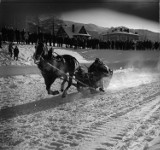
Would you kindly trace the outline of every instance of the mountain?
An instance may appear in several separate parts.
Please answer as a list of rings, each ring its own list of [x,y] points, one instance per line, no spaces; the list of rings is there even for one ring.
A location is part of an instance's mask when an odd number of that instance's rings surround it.
[[[78,23],[70,21],[65,21],[64,19],[65,24],[69,26],[71,26],[73,24],[76,26],[85,26],[86,30],[89,31],[93,31],[98,33],[99,34],[100,34],[105,31],[109,29],[110,28],[98,26],[94,24],[90,24]]]
[[[137,29],[135,30],[140,36],[140,40],[143,40],[141,41],[145,40],[158,41],[160,42],[160,33],[153,32],[148,30]]]
[[[78,23],[76,22],[59,19],[59,18],[53,15],[48,16],[42,15],[43,16],[39,16],[38,18],[34,16],[35,17],[28,17],[28,19],[26,21],[27,27],[25,27],[31,31],[31,32],[35,31],[36,26],[39,25],[42,31],[50,33],[54,32],[53,31],[53,23],[54,25],[54,29],[55,33],[57,32],[60,26],[67,26],[71,27],[74,23],[74,25],[79,27],[80,26],[84,26],[90,35],[94,38],[99,38],[104,34],[114,29],[114,27],[109,28],[105,27],[98,26],[94,24],[89,23],[91,24]],[[135,33],[136,31],[140,36],[140,40],[150,40],[154,42],[155,41],[160,41],[160,34],[158,33],[147,30],[139,29],[128,29],[131,31]],[[120,27],[115,27],[118,28]]]

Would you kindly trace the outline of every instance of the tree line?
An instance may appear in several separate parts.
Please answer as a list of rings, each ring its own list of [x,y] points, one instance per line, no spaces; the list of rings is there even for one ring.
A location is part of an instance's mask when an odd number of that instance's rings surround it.
[[[154,42],[150,40],[140,41],[128,41],[130,40],[122,41],[109,41],[111,40],[106,41],[101,39],[92,38],[90,39],[79,37],[74,38],[64,37],[59,37],[55,35],[50,33],[34,32],[32,33],[28,31],[15,29],[13,28],[8,28],[4,27],[1,29],[2,37],[2,41],[17,42],[17,44],[33,44],[37,43],[38,40],[42,40],[51,46],[63,47],[64,46],[67,48],[73,48],[77,49],[80,48],[103,49],[123,50],[159,50],[160,48],[160,42]]]

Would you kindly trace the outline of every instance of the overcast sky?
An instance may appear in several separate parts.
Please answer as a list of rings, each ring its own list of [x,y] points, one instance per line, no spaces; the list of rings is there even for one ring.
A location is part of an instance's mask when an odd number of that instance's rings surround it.
[[[130,28],[139,28],[146,29],[154,31],[159,31],[159,0],[1,0],[0,10],[1,18],[0,18],[3,22],[3,19],[10,18],[7,16],[13,16],[13,14],[17,16],[22,15],[31,14],[43,14],[52,13],[57,15],[66,20],[74,21],[84,23],[92,23],[100,26],[107,27],[126,26]]]

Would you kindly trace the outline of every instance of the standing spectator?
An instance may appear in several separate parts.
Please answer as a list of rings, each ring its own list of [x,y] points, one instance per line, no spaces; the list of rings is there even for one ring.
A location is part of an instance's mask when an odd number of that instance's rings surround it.
[[[10,32],[10,41],[13,42],[14,42],[14,32],[13,27],[11,27]]]
[[[45,59],[46,58],[48,57],[48,48],[45,42],[44,42],[43,46],[44,45],[43,47]]]
[[[16,39],[17,44],[21,43],[20,42],[20,32],[17,28],[15,31]]]
[[[37,37],[38,35],[38,40],[43,41],[44,37],[43,33],[42,33],[40,30],[38,34]]]
[[[2,29],[2,37],[3,39],[1,40],[6,41],[7,41],[7,29],[8,28],[4,27]]]
[[[25,32],[24,36],[26,44],[29,44],[29,32]]]
[[[2,48],[2,33],[0,31],[0,48]]]
[[[8,40],[11,42],[15,41],[14,40],[14,32],[13,27],[10,27],[8,30]]]
[[[18,60],[19,50],[17,46],[17,44],[14,49],[14,60],[18,61],[16,60]]]
[[[24,28],[21,32],[21,41],[22,43],[25,42],[24,33],[25,35],[25,31]]]
[[[33,46],[34,40],[35,42],[34,37],[34,33],[31,33],[29,36],[29,40]]]
[[[8,48],[10,55],[10,57],[12,57],[13,51],[13,43],[11,41]]]

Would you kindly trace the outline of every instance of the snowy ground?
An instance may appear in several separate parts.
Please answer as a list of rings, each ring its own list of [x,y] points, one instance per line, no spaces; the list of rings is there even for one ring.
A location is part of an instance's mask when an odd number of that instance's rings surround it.
[[[33,55],[35,51],[35,45],[18,45],[19,51],[19,59],[20,60],[16,61],[12,58],[10,58],[10,56],[8,52],[8,44],[5,45],[4,44],[2,49],[0,49],[0,66],[13,65],[33,65],[31,66],[35,65],[33,59]],[[82,63],[89,63],[89,61],[88,61],[81,56],[81,55],[76,52],[75,52],[72,50],[66,50],[58,48],[55,48],[55,52],[61,55],[64,54],[69,54],[77,58],[77,60],[78,60]]]
[[[43,79],[40,74],[34,75],[2,77],[0,79],[0,149],[9,150],[47,150],[51,149],[60,150],[160,150],[160,75],[158,71],[154,72],[149,69],[142,69],[128,68],[126,69],[114,71],[113,77],[108,87],[105,85],[106,89],[105,93],[90,94],[88,90],[84,90],[82,93],[78,93],[74,87],[71,88],[66,98],[62,99],[61,95],[55,96],[49,96],[46,92]],[[57,80],[52,87],[52,89],[60,88],[60,80]],[[27,62],[26,59],[23,60],[19,62]]]

